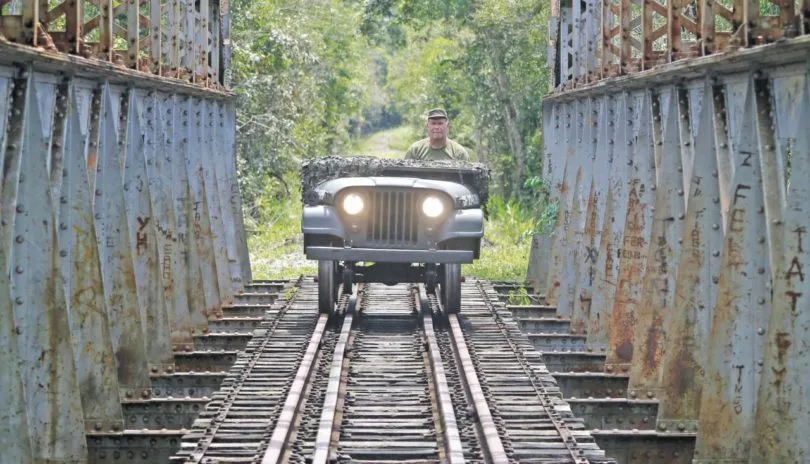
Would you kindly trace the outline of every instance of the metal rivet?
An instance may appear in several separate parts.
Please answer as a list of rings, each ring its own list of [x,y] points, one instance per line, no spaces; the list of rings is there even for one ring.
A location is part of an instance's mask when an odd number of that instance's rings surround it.
[[[765,298],[759,298],[758,300],[758,304],[763,305],[761,304],[765,304],[766,301]]]
[[[20,235],[18,235],[15,239],[16,243],[20,244],[24,243],[24,237]]]
[[[719,197],[714,197],[712,201],[716,204],[720,202],[720,201]]]
[[[20,297],[18,297],[15,299],[15,303],[18,305],[22,305],[24,302],[24,300]]]
[[[773,224],[776,225],[782,225],[783,221],[778,219],[774,219],[776,220],[773,220]]]
[[[16,212],[19,213],[23,213],[25,211],[23,205],[18,205],[16,208]]]
[[[60,223],[59,227],[61,231],[62,230],[67,230],[67,225],[64,223]]]
[[[763,328],[758,328],[757,330],[757,334],[760,335],[764,335],[765,333],[765,329]]]
[[[717,284],[719,282],[719,278],[715,276],[711,278],[713,279],[712,280],[714,284]]]
[[[719,224],[713,224],[712,227],[713,230],[718,230],[719,228]]]
[[[23,274],[24,270],[23,269],[21,266],[16,266],[15,271],[18,274]]]
[[[720,251],[716,250],[712,252],[712,254],[715,258],[716,257],[720,256]]]
[[[761,367],[762,365],[763,367],[764,362],[761,360],[757,360],[757,365]]]
[[[677,192],[679,196],[683,196],[684,195],[684,191],[681,189],[680,188]]]
[[[67,257],[68,254],[66,250],[61,250],[60,252],[60,256],[63,257]]]
[[[685,214],[679,214],[678,219],[683,220],[685,216],[683,215]]]

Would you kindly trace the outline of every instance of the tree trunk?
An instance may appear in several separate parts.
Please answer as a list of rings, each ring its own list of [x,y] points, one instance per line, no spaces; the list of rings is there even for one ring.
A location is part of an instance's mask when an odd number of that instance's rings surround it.
[[[491,60],[495,77],[497,82],[495,86],[498,98],[501,103],[507,135],[511,151],[516,164],[517,177],[514,179],[517,185],[513,187],[513,191],[519,188],[525,172],[525,149],[523,141],[518,125],[519,113],[517,105],[513,98],[510,79],[506,72],[503,43],[501,37],[493,37],[491,31],[488,35]]]

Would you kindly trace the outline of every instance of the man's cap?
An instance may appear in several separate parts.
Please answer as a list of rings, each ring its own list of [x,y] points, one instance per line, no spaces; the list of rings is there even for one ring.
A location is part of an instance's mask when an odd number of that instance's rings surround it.
[[[428,112],[427,119],[440,118],[448,119],[446,118],[448,118],[447,114],[444,109],[436,108],[438,109],[433,109]]]

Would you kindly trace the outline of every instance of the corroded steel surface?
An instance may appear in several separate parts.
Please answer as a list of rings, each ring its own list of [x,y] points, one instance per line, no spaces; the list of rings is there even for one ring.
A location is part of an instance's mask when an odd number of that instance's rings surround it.
[[[119,2],[110,1],[68,0],[44,3],[36,0],[0,1],[0,40],[13,42],[37,48],[41,55],[62,55],[67,58],[76,58],[75,62],[101,62],[117,69],[138,71],[145,76],[152,75],[177,82],[189,82],[196,86],[219,89],[228,85],[227,73],[230,54],[229,1],[203,0],[195,3],[182,0],[130,0]]]
[[[734,53],[741,48],[770,44],[810,33],[810,22],[807,18],[807,4],[792,1],[772,0],[753,2],[746,0],[713,1],[655,0],[638,3],[632,0],[600,0],[581,2],[554,0],[551,7],[548,63],[553,75],[553,87],[560,92],[588,86],[605,80],[609,89],[611,78],[657,70],[666,65],[700,57],[716,57]]]
[[[610,374],[626,368],[630,378],[625,392],[631,398],[655,398],[658,402],[657,433],[696,434],[695,462],[802,462],[808,459],[808,396],[804,387],[810,371],[806,359],[807,337],[804,246],[807,192],[802,181],[807,160],[810,30],[806,2],[748,1],[708,2],[606,0],[594,2],[553,2],[549,64],[556,80],[543,104],[545,144],[544,172],[556,188],[550,192],[560,208],[548,270],[548,294],[563,316],[570,313],[564,290],[578,285],[580,298],[586,298],[583,263],[570,260],[592,243],[598,246],[588,322],[580,334],[583,305],[576,310],[570,324],[575,334],[535,334],[535,343],[551,350],[545,354],[548,365],[571,370],[597,367],[601,355]],[[601,97],[616,100],[615,128],[606,128],[602,139],[611,151],[609,169],[593,169],[593,179],[575,177],[594,154],[577,139],[576,109]],[[587,202],[583,235],[570,234],[572,220],[584,203],[574,193],[581,185],[594,184],[607,174],[608,182],[602,223],[591,220]],[[591,242],[591,226],[599,223],[599,240]],[[655,151],[642,150],[651,133]],[[529,330],[539,330],[528,319],[521,322]],[[642,162],[654,158],[654,172]],[[589,386],[588,392],[605,390]]]
[[[227,236],[220,233],[218,249],[211,245],[194,261],[185,261],[199,239],[212,241],[211,221],[222,231],[225,222],[202,204],[241,205],[235,179],[235,164],[214,159],[233,159],[232,144],[202,149],[203,140],[233,140],[232,103],[222,92],[100,65],[98,60],[76,59],[0,42],[0,163],[2,170],[0,222],[0,310],[4,322],[0,342],[4,367],[0,429],[4,454],[15,462],[83,462],[114,457],[116,443],[134,423],[148,428],[174,423],[169,411],[176,407],[178,421],[194,412],[195,404],[150,403],[153,383],[165,397],[163,376],[177,376],[176,390],[188,396],[212,387],[191,374],[172,374],[193,362],[210,365],[233,361],[235,351],[193,352],[195,345],[208,346],[211,340],[192,338],[192,326],[199,335],[208,331],[208,318],[242,291],[245,251],[225,257],[224,249],[243,250],[245,242],[239,220]],[[184,281],[197,274],[195,293],[205,301],[191,320],[188,302],[189,285],[175,286],[175,276]],[[175,204],[183,204],[188,235],[179,238]],[[191,157],[175,139],[184,135],[189,149],[197,147]],[[181,102],[194,101],[193,114],[184,114]],[[170,444],[170,434],[148,437]],[[227,287],[230,299],[223,301],[217,290]],[[220,263],[239,272],[218,272]],[[191,187],[181,176],[194,172]],[[190,351],[185,357],[173,352],[173,348]],[[172,123],[185,130],[173,131]]]

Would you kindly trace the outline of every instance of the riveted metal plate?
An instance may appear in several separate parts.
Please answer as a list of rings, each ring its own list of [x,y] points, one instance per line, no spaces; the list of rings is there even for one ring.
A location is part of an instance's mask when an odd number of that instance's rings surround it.
[[[176,367],[178,372],[212,372],[227,371],[233,365],[236,360],[238,355],[238,351],[193,351],[189,352],[174,352]]]
[[[185,398],[181,399],[171,398],[159,398],[146,401],[123,401],[122,406],[126,428],[139,430],[146,429],[179,429],[191,427],[193,422],[208,402],[210,398]]]
[[[605,450],[606,454],[616,459],[618,463],[637,464],[659,463],[664,464],[691,464],[692,460],[695,439],[694,434],[662,434],[649,431],[640,431],[636,432],[628,431],[609,432],[605,431],[591,431],[597,443]]]
[[[586,427],[590,429],[606,430],[617,429],[655,429],[658,405],[657,401],[636,401],[619,398],[609,399],[570,399],[566,400],[575,416],[584,419]]]
[[[181,438],[186,431],[179,429],[177,430],[128,430],[122,433],[112,434],[88,434],[87,439],[89,463],[147,463],[168,462],[180,447]]]
[[[223,370],[218,372],[198,372],[192,373],[188,372],[151,376],[153,398],[166,398],[170,397],[179,398],[184,398],[189,397],[194,398],[209,397],[219,390],[223,381],[226,377],[227,371]]]
[[[626,396],[627,388],[629,377],[625,374],[612,374],[597,372],[581,372],[577,373],[559,372],[552,373],[565,398],[618,398]]]

